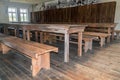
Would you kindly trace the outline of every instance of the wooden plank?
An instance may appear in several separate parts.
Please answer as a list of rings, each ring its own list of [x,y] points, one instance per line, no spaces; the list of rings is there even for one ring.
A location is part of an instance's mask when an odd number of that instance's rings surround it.
[[[4,54],[8,53],[11,49],[11,48],[7,46],[2,43],[1,44],[2,53]]]
[[[85,32],[82,34],[86,35],[97,36],[103,37],[107,37],[111,35],[111,34],[104,33],[96,32]]]
[[[92,4],[79,6],[71,7],[56,9],[46,10],[35,12],[31,12],[32,15],[31,16],[33,20],[32,19],[33,23],[47,23],[56,24],[60,23],[61,24],[66,23],[64,24],[68,23],[72,24],[74,23],[78,24],[76,23],[86,23],[84,22],[89,23],[87,22],[96,23],[112,23],[112,22],[114,23],[115,12],[116,8],[116,2],[115,1],[103,3]],[[41,15],[39,16],[35,14],[39,13],[43,15]],[[77,15],[74,15],[75,14]],[[34,18],[35,17],[37,18]]]

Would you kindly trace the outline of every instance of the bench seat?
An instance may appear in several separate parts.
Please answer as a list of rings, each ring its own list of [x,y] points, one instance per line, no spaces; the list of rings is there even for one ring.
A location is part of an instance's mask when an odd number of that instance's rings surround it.
[[[8,51],[12,49],[20,52],[25,55],[31,59],[33,60],[31,60],[32,66],[31,64],[32,75],[33,77],[37,75],[37,74],[40,70],[42,68],[49,69],[50,67],[50,53],[51,51],[58,52],[58,48],[51,46],[47,45],[34,42],[30,41],[28,41],[15,37],[9,37],[7,38],[3,38],[5,39],[1,40],[1,47],[4,55],[5,54],[8,52]]]
[[[88,50],[92,50],[92,45],[93,47],[92,43],[93,45],[93,39],[97,39],[97,37],[93,36],[85,35],[84,34],[82,39],[84,42],[84,50],[85,54]],[[78,39],[78,35],[76,34],[72,34],[71,37],[72,38]]]
[[[104,44],[105,46],[105,38],[109,39],[108,38],[112,35],[107,33],[94,32],[85,32],[82,34],[86,35],[98,37],[100,38],[100,45],[102,48]],[[108,40],[108,42],[109,42],[109,41]]]
[[[92,43],[93,39],[97,38],[98,37],[91,36],[83,35],[83,38],[82,39],[84,43],[81,44],[84,45],[84,50],[85,54],[88,50],[92,50]],[[52,38],[55,39],[54,37],[55,36],[59,36],[59,39],[56,39],[56,40],[65,41],[63,39],[64,35],[62,34],[56,34],[53,33],[49,34],[51,38],[52,35]],[[72,34],[71,33],[70,38],[78,39],[78,34]],[[78,44],[78,42],[72,41],[70,39],[70,43],[77,44]],[[51,39],[50,42],[52,41]],[[53,41],[54,41],[54,40],[53,40]]]

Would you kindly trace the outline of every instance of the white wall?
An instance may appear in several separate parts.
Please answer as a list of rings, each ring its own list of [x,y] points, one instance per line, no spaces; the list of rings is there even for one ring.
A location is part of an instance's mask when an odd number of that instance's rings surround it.
[[[30,11],[27,12],[31,12],[31,8],[32,9],[30,4],[17,3],[13,2],[15,3],[12,2],[2,1],[0,1],[0,23],[5,23],[9,22],[8,17],[8,7],[15,7],[19,9],[20,8],[26,8]],[[30,13],[29,16],[30,17]],[[29,18],[29,19],[30,19],[31,18]]]
[[[0,23],[8,22],[8,18],[7,20],[8,17],[6,12],[6,8],[7,8],[2,1],[1,3],[0,1]]]
[[[99,2],[105,2],[116,1],[117,3],[116,8],[115,19],[115,23],[119,23],[118,24],[116,27],[116,29],[120,29],[120,0],[99,0]]]

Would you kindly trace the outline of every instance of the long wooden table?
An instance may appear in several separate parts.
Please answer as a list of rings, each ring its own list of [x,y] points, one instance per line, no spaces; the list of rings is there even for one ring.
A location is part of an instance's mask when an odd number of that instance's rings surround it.
[[[62,24],[13,24],[14,26],[17,25],[15,26],[19,25],[19,29],[20,27],[23,31],[23,38],[29,40],[30,40],[30,31],[37,31],[48,32],[52,33],[50,32],[55,33],[60,33],[64,34],[65,39],[64,42],[64,62],[69,62],[69,35],[73,33],[78,33],[78,56],[81,56],[82,54],[82,33],[87,25],[76,25]],[[12,27],[12,24],[8,24],[11,25]],[[39,36],[42,37],[42,35]],[[27,35],[26,33],[27,30]]]
[[[30,40],[30,31],[35,31],[33,30],[38,31],[51,32],[56,33],[60,33],[64,34],[65,38],[64,43],[64,62],[69,62],[69,35],[73,33],[78,33],[78,56],[81,56],[82,54],[82,33],[84,30],[86,26],[87,25],[74,25],[60,24],[25,24],[27,25],[23,25],[23,28],[24,32],[23,30],[24,34],[26,30],[27,32],[27,40]],[[24,39],[26,39],[25,34],[24,35]]]

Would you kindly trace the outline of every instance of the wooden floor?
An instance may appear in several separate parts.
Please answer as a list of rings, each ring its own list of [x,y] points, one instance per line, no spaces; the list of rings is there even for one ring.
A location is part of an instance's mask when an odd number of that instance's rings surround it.
[[[68,63],[64,63],[63,60],[63,43],[59,43],[60,51],[59,49],[59,54],[53,53],[51,53],[51,69],[49,70],[42,69],[36,77],[34,78],[31,77],[31,72],[30,68],[31,62],[30,64],[30,59],[18,53],[19,52],[12,51],[5,55],[2,55],[0,52],[0,80],[120,80],[120,40],[116,41],[114,41],[114,42],[108,45],[103,48],[99,48],[98,46],[94,46],[94,51],[86,53],[84,53],[82,57],[77,57],[77,49],[76,45],[69,45],[71,46],[70,51],[70,62]]]

